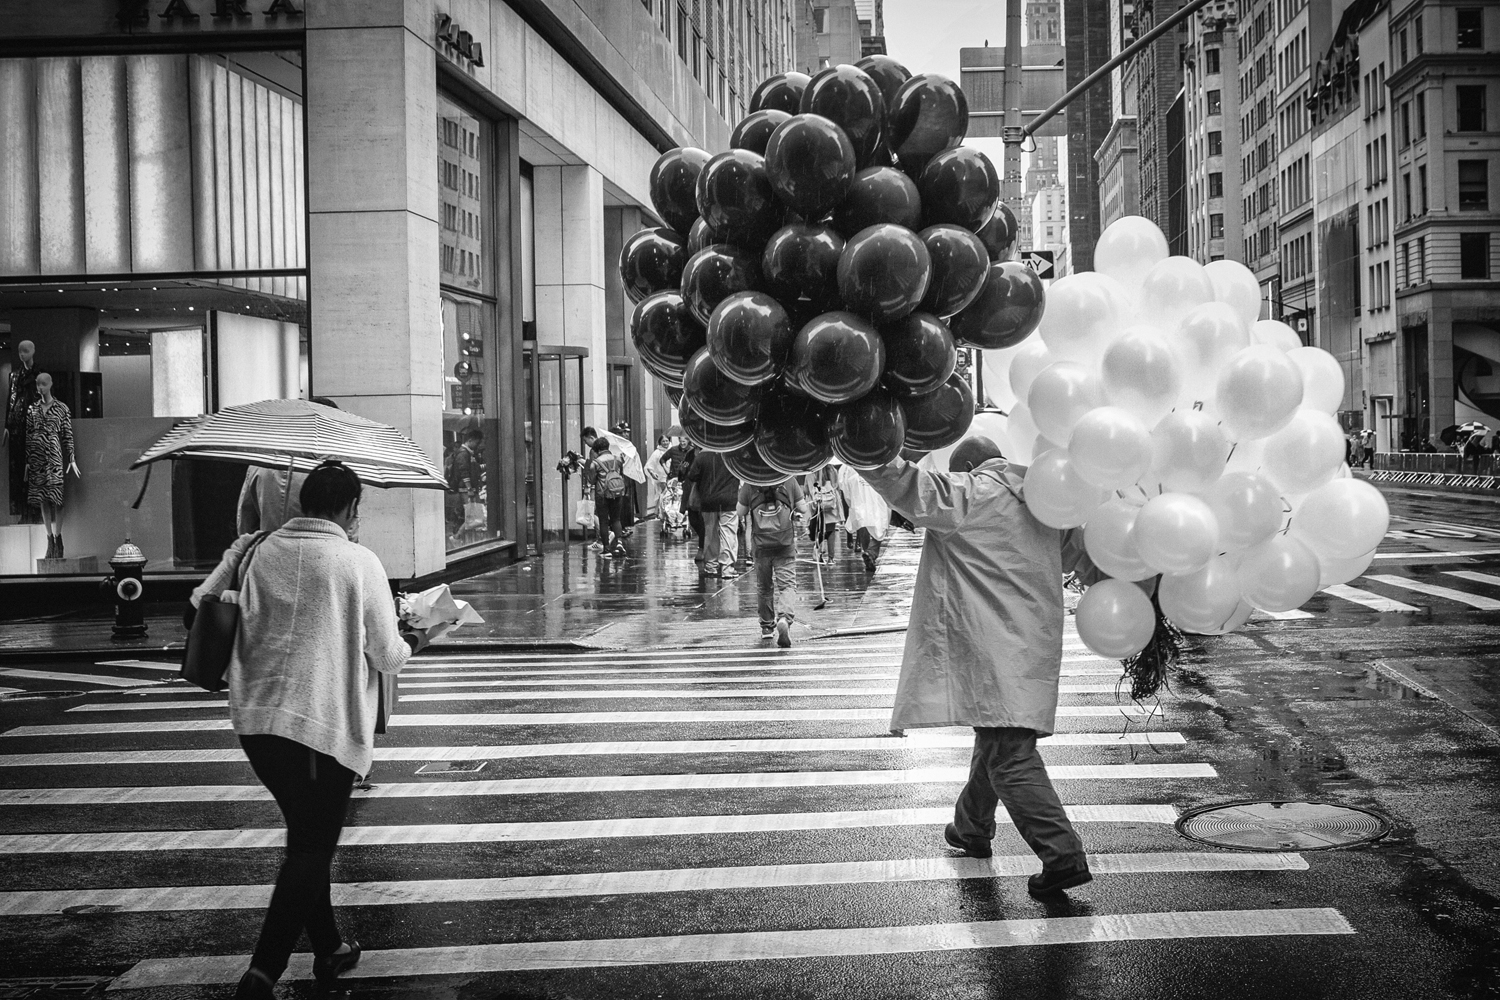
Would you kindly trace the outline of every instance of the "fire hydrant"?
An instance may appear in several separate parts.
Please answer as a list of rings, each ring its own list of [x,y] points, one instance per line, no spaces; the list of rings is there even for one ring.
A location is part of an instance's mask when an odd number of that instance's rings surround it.
[[[116,551],[109,563],[114,573],[103,582],[103,587],[113,591],[114,603],[114,622],[111,637],[118,640],[143,638],[148,634],[144,618],[144,592],[143,573],[147,560],[140,548],[128,539]]]

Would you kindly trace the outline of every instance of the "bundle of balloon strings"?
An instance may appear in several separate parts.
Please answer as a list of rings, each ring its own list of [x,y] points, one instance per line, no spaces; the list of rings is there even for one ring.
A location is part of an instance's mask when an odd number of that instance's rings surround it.
[[[1162,688],[1169,688],[1168,673],[1181,654],[1184,642],[1183,633],[1164,615],[1157,593],[1151,599],[1155,617],[1155,628],[1152,638],[1140,652],[1121,661],[1124,671],[1124,678],[1130,681],[1130,698],[1137,703],[1156,697]]]

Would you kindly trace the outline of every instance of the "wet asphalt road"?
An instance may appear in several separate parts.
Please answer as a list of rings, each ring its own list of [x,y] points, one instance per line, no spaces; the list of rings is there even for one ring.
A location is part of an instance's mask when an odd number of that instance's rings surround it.
[[[418,660],[402,690],[435,698],[404,703],[348,823],[359,842],[342,848],[334,870],[344,927],[371,951],[350,992],[391,997],[1007,997],[1500,997],[1500,504],[1487,498],[1392,489],[1393,532],[1354,597],[1319,594],[1300,618],[1258,619],[1240,635],[1197,641],[1149,720],[1113,692],[1114,666],[1068,651],[1058,735],[1042,745],[1065,802],[1085,810],[1079,826],[1099,874],[1091,885],[1046,903],[1025,894],[1026,846],[1002,827],[992,868],[955,863],[940,834],[967,758],[962,731],[898,740],[885,731],[901,636],[882,634],[804,640],[786,655],[759,647],[749,620],[727,616],[718,637],[695,628],[693,647],[624,654],[525,654]],[[278,860],[278,814],[236,755],[221,696],[180,692],[159,671],[50,662],[35,669],[78,676],[77,682],[0,674],[0,687],[88,689],[73,699],[0,705],[0,990],[22,977],[92,976],[124,997],[228,997],[253,942]],[[1215,849],[1180,837],[1167,819],[1202,805],[1249,799],[1327,800],[1374,809],[1392,820],[1391,835],[1359,850],[1261,855]],[[877,579],[898,592],[910,561],[892,557]],[[724,588],[718,604],[744,616],[743,582]],[[319,996],[309,981],[284,981],[279,996]],[[483,763],[478,771],[436,771],[441,757]]]

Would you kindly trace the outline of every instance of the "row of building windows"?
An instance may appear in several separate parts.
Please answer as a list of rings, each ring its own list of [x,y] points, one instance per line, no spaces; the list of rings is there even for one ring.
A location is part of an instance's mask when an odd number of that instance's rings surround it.
[[[1299,94],[1291,99],[1280,112],[1278,117],[1281,145],[1285,148],[1308,131],[1308,114],[1303,96]]]
[[[1287,168],[1281,171],[1281,190],[1284,195],[1284,208],[1288,210],[1296,209],[1311,199],[1311,184],[1310,159],[1308,155],[1304,155],[1291,163]]]
[[[1277,145],[1274,135],[1268,137],[1260,143],[1242,161],[1242,183],[1248,182],[1253,175],[1269,168],[1275,163],[1277,152]]]
[[[1488,211],[1490,204],[1488,193],[1488,171],[1489,165],[1487,160],[1461,160],[1456,163],[1458,179],[1458,211]],[[1425,164],[1417,167],[1415,189],[1412,184],[1412,176],[1410,172],[1403,173],[1401,180],[1403,206],[1405,210],[1403,220],[1409,220],[1426,215],[1429,210],[1427,168]]]
[[[1245,238],[1245,261],[1255,261],[1272,254],[1275,248],[1278,235],[1278,227],[1274,222]]]
[[[1389,242],[1391,235],[1391,225],[1388,197],[1366,206],[1367,218],[1367,248],[1373,248]]]
[[[1244,217],[1248,219],[1271,211],[1276,207],[1275,190],[1275,179],[1272,178],[1259,186],[1256,190],[1244,199],[1243,203]]]
[[[1311,234],[1305,234],[1283,242],[1281,249],[1281,274],[1283,282],[1290,282],[1307,276],[1313,268],[1312,239]]]
[[[1385,109],[1386,105],[1385,76],[1385,67],[1382,61],[1372,70],[1364,74],[1363,78],[1364,92],[1364,118],[1369,119]]]
[[[1428,240],[1426,236],[1420,236],[1399,245],[1396,280],[1397,287],[1410,287],[1441,279],[1429,269]],[[1458,233],[1459,253],[1458,280],[1488,280],[1491,276],[1490,253],[1490,234],[1484,232]]]
[[[1389,173],[1388,136],[1380,135],[1373,141],[1365,145],[1365,162],[1366,184],[1367,189],[1387,180]]]
[[[1390,261],[1383,261],[1367,266],[1369,286],[1369,294],[1367,298],[1368,311],[1372,313],[1390,307],[1392,303],[1390,272]]]
[[[1284,91],[1290,87],[1292,82],[1308,68],[1309,56],[1307,37],[1307,29],[1303,28],[1291,38],[1287,45],[1280,50],[1277,57],[1279,89]]]

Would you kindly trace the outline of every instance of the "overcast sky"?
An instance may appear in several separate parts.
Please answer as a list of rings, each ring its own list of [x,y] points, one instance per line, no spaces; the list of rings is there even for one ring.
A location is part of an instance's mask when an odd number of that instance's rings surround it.
[[[991,46],[1004,45],[1004,0],[884,0],[884,14],[887,52],[914,73],[937,72],[957,80],[959,76],[959,47],[984,45],[986,38]]]

